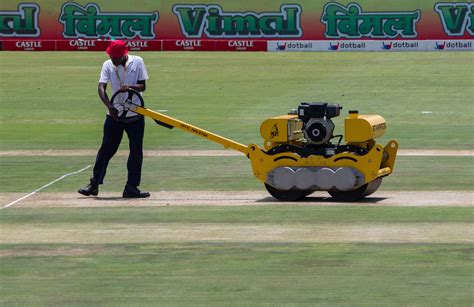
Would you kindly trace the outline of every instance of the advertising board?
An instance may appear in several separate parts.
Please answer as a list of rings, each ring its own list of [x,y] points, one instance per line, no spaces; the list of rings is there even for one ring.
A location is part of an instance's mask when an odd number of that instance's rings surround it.
[[[0,4],[0,40],[4,50],[57,51],[76,50],[92,51],[103,50],[104,42],[120,39],[130,42],[132,50],[155,51],[351,51],[380,51],[473,50],[474,30],[474,4],[470,1],[442,1],[430,0],[381,2],[373,0],[340,1],[316,0],[275,1],[265,0],[252,2],[224,0],[209,2],[191,0],[183,2],[151,0],[134,1],[52,1],[40,0],[29,2],[3,0]]]

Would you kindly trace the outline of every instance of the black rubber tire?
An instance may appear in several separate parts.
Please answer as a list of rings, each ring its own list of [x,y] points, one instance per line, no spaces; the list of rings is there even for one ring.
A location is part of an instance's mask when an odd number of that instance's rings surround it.
[[[377,191],[381,184],[383,178],[378,178],[368,183],[368,184],[367,188],[365,192],[364,197],[372,194],[376,191]]]
[[[346,191],[332,190],[328,191],[328,192],[334,200],[335,200],[339,202],[354,202],[359,200],[365,197],[368,186],[368,184],[366,184],[354,190]]]
[[[333,190],[328,192],[334,200],[342,202],[354,202],[359,200],[374,193],[380,186],[382,182],[382,178],[378,178],[354,190],[348,191],[343,191]]]
[[[313,191],[291,190],[279,190],[265,183],[265,186],[268,192],[276,199],[282,201],[298,201],[303,199],[308,195],[312,193]]]

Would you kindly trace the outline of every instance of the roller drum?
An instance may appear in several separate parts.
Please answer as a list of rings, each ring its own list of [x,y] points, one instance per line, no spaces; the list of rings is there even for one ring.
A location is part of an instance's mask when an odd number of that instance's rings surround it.
[[[342,191],[347,191],[353,189],[357,184],[357,180],[355,172],[350,168],[344,167],[340,167],[342,168],[337,169],[334,175],[334,186],[337,190]]]
[[[317,171],[312,168],[299,168],[295,173],[295,185],[297,189],[302,190],[308,190],[312,187],[316,185],[315,177],[315,173],[317,173]]]
[[[364,175],[356,169],[348,167],[331,168],[327,167],[302,167],[298,168],[284,167],[278,167],[271,171],[267,177],[267,184],[281,190],[289,190],[295,188],[299,190],[330,190],[335,189],[341,191],[350,191],[364,184]]]
[[[319,168],[316,173],[314,179],[315,183],[319,189],[323,190],[327,190],[331,189],[334,185],[334,170],[330,168]]]
[[[273,186],[281,190],[290,190],[294,185],[294,178],[295,172],[292,168],[288,167],[278,167],[280,168],[276,168],[273,172]]]

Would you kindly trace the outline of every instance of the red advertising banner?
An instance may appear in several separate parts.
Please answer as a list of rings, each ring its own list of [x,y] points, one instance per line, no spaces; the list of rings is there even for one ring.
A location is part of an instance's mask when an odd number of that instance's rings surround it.
[[[395,1],[357,0],[296,0],[288,2],[283,0],[241,1],[222,0],[208,3],[202,1],[146,0],[138,2],[119,0],[113,1],[97,0],[93,2],[80,0],[74,1],[57,1],[37,0],[33,2],[2,0],[0,4],[0,42],[3,50],[74,50],[97,51],[103,49],[107,41],[119,39],[129,42],[129,48],[138,51],[212,51],[264,51],[268,49],[266,41],[271,47],[269,51],[296,50],[300,48],[283,48],[281,42],[275,47],[273,41],[288,42],[289,46],[300,46],[294,42],[314,42],[312,50],[326,50],[326,42],[331,42],[331,46],[346,45],[345,41],[383,41],[386,46],[380,50],[406,50],[402,48],[391,48],[388,46],[402,46],[396,42],[418,41],[421,47],[431,49],[424,41],[433,41],[434,46],[455,46],[454,51],[464,44],[454,42],[466,40],[470,42],[474,41],[474,4],[471,0],[455,1],[420,0],[399,2]],[[366,43],[374,50],[378,50],[378,43]],[[411,46],[409,50],[424,50]],[[440,47],[435,50],[445,50]]]
[[[134,51],[162,51],[163,47],[162,46],[163,43],[162,40],[135,40],[131,41],[127,41],[126,43],[129,50]]]
[[[2,43],[2,50],[9,51],[56,51],[56,41],[48,40],[3,40]]]
[[[259,40],[260,41],[252,40],[219,40],[215,41],[214,50],[219,51],[267,51],[267,42]]]
[[[267,51],[267,41],[239,40],[163,40],[163,51]]]
[[[57,46],[56,51],[104,51],[110,43],[110,41],[104,40],[85,40],[80,39],[76,40],[61,40],[57,41]],[[151,40],[149,41],[126,41],[127,46],[129,50],[134,51],[162,51],[162,40]]]
[[[195,39],[197,40],[163,40],[163,46],[162,50],[165,51],[214,51],[214,42],[207,40],[201,40]]]
[[[77,40],[61,40],[57,41],[56,51],[104,51],[110,43],[108,41],[90,40],[85,40],[79,39]]]

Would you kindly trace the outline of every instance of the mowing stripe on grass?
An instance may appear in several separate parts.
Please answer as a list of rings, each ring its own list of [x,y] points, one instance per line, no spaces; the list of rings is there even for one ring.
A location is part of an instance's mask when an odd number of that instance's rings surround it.
[[[144,150],[144,157],[204,157],[237,156],[242,156],[242,153],[230,150]],[[51,149],[47,150],[4,150],[0,151],[0,156],[9,157],[15,157],[19,156],[28,157],[43,157],[66,156],[94,156],[97,154],[97,150],[78,149],[79,150],[54,150]],[[399,156],[434,156],[457,157],[463,157],[474,156],[474,150],[430,150],[407,149],[403,150],[399,150],[397,154]],[[130,153],[126,150],[119,150],[116,154],[116,156],[127,157]]]
[[[295,224],[288,224],[284,223],[274,224],[184,223],[129,224],[117,223],[63,223],[57,224],[40,223],[32,224],[0,225],[0,244],[114,244],[137,243],[178,242],[233,242],[278,243],[426,243],[474,243],[474,226],[470,223],[357,223],[353,224],[341,223]]]
[[[58,178],[54,180],[26,195],[7,204],[2,207],[0,207],[0,209],[5,209],[31,196],[44,189],[61,180],[69,176],[80,173],[86,170],[91,167],[91,165],[87,165],[87,166],[77,171],[65,174]]]

